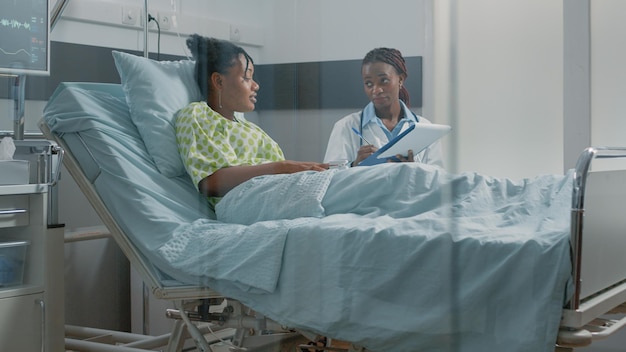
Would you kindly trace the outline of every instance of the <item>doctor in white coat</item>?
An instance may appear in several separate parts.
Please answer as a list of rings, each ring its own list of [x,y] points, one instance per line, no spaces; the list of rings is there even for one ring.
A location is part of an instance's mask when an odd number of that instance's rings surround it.
[[[333,161],[347,160],[350,166],[356,166],[390,140],[415,123],[432,123],[425,118],[414,114],[409,108],[410,101],[408,91],[403,85],[408,75],[404,59],[399,50],[390,48],[376,48],[367,53],[362,62],[362,74],[364,85],[364,91],[371,101],[362,111],[353,113],[336,122],[331,133],[324,159],[325,163]],[[442,155],[440,142],[437,141],[416,156],[412,151],[407,151],[407,156],[398,156],[399,160],[405,162],[422,162],[443,167]]]

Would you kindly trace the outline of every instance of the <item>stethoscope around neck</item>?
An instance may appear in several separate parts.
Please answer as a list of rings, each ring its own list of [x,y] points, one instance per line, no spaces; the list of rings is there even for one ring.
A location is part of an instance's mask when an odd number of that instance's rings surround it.
[[[364,111],[363,109],[360,113],[359,134],[360,133],[361,137],[363,134],[363,121]],[[415,119],[415,121],[419,122],[419,120],[414,112],[409,110],[414,117]],[[361,138],[359,138],[359,146],[360,148],[363,144],[363,139]]]

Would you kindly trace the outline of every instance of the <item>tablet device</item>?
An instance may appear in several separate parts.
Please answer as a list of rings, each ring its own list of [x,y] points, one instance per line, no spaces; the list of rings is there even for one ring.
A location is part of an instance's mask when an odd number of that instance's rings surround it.
[[[387,158],[395,156],[399,154],[406,156],[409,149],[413,150],[415,156],[433,143],[446,134],[451,130],[451,127],[447,125],[422,123],[412,124],[414,128],[410,130],[408,129],[390,141],[384,146],[379,149],[378,154],[378,158]]]
[[[385,162],[390,158],[392,158],[399,154],[402,155],[407,155],[408,150],[413,150],[415,156],[440,138],[450,132],[452,126],[438,124],[418,123],[412,125],[393,139],[383,146],[376,152],[358,164],[364,166],[373,165]]]

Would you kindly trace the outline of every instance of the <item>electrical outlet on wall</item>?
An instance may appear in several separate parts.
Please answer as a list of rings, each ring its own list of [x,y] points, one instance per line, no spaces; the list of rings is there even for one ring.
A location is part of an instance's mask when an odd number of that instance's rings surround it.
[[[172,29],[177,27],[176,18],[175,12],[171,12],[163,11],[158,13],[157,17],[161,30],[167,30]]]
[[[140,16],[140,9],[139,7],[127,6],[123,6],[122,9],[122,24],[131,25],[136,25]]]
[[[234,42],[240,42],[241,40],[242,34],[242,30],[240,26],[235,25],[231,24],[230,27],[230,40]]]

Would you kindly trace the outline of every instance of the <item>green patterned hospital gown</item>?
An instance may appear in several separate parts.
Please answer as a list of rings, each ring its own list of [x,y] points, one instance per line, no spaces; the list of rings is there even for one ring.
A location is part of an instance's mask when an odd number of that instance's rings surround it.
[[[256,165],[264,163],[284,160],[284,155],[279,145],[260,128],[254,124],[242,118],[232,122],[213,110],[204,102],[194,102],[179,111],[176,120],[176,137],[179,151],[186,169],[196,186],[204,178],[218,170],[225,167],[243,165]],[[210,205],[215,206],[220,198],[216,197],[209,197]]]

